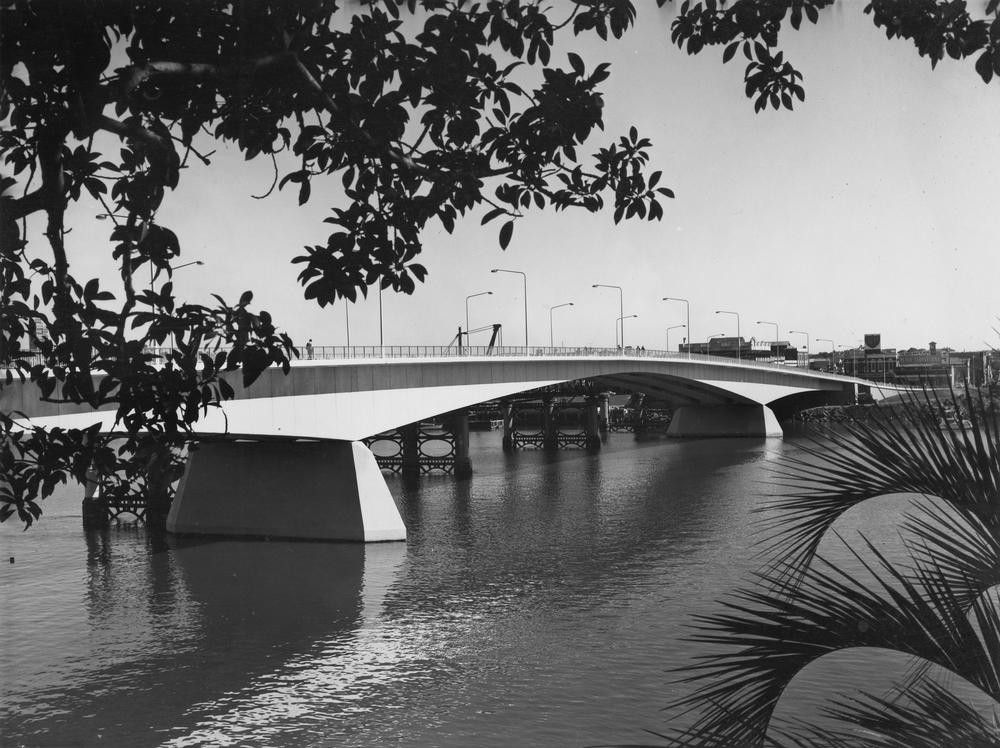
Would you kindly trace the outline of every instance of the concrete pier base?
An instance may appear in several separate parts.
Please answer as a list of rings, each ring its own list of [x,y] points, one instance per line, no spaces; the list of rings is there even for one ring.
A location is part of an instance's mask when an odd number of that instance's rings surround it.
[[[406,540],[405,526],[372,453],[360,442],[337,441],[315,442],[282,442],[206,442],[193,446],[166,522],[167,531],[179,534],[229,535],[368,542]]]
[[[674,414],[666,435],[673,437],[783,437],[783,431],[774,413],[769,407],[762,405],[735,405],[713,406],[692,405],[679,408]]]

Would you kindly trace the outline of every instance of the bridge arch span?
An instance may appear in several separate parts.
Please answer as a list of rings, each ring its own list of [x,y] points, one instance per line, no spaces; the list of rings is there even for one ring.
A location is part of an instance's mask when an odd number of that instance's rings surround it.
[[[852,401],[859,380],[800,369],[739,362],[725,358],[652,354],[646,356],[612,355],[481,356],[367,359],[294,362],[287,377],[278,369],[267,369],[253,385],[244,389],[235,375],[230,379],[236,398],[209,412],[196,426],[197,433],[344,440],[352,441],[457,409],[551,385],[583,379],[597,380],[612,389],[644,390],[676,408],[693,407],[767,406],[778,403],[783,414],[802,404]],[[20,394],[9,386],[0,391],[0,408],[25,412],[37,425],[89,426],[99,419],[112,429],[113,411],[94,412],[86,406],[40,404],[28,384]]]
[[[244,389],[235,374],[229,380],[236,395],[197,423],[196,434],[206,437],[225,435],[229,441],[209,438],[191,453],[166,525],[173,532],[242,534],[367,541],[406,539],[405,526],[372,455],[359,439],[446,412],[554,384],[586,379],[607,383],[609,387],[645,391],[677,407],[671,429],[675,435],[781,435],[781,430],[769,405],[793,407],[807,400],[851,400],[860,380],[796,369],[715,358],[650,352],[644,355],[534,349],[513,355],[455,356],[451,350],[440,356],[295,362],[287,376],[277,369],[266,370],[253,385]],[[114,431],[114,410],[93,411],[86,406],[42,402],[35,385],[15,383],[0,388],[0,410],[23,413],[28,421],[41,426],[88,427],[99,421],[107,432]],[[233,441],[239,436],[263,438],[247,442]]]

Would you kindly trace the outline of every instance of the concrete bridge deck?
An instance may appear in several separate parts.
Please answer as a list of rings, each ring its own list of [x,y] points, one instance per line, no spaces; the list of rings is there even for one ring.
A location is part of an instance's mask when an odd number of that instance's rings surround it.
[[[794,409],[852,398],[859,386],[873,386],[864,380],[784,365],[661,351],[623,352],[612,349],[574,348],[453,348],[412,346],[388,347],[316,348],[312,360],[295,360],[287,377],[279,368],[267,369],[250,388],[243,388],[237,375],[227,376],[236,397],[210,413],[196,426],[197,433],[259,435],[354,440],[458,408],[554,384],[581,379],[597,380],[610,390],[641,390],[677,408],[688,406],[756,405],[775,406],[781,416]],[[100,419],[107,431],[114,430],[113,407],[96,412],[86,405],[40,402],[34,386],[14,384],[0,389],[0,410],[21,412],[39,426],[85,427]]]
[[[211,410],[196,425],[194,438],[210,437],[191,452],[168,519],[168,530],[184,533],[210,533],[366,541],[405,540],[406,528],[373,455],[360,439],[473,405],[584,378],[607,390],[643,392],[671,405],[675,412],[668,433],[673,436],[782,436],[777,416],[813,405],[854,402],[859,387],[874,387],[873,394],[882,395],[875,384],[854,378],[776,364],[669,352],[582,348],[449,348],[417,347],[314,348],[312,359],[294,361],[287,376],[278,368],[267,369],[249,388],[242,387],[238,373],[227,375],[236,397]],[[95,411],[86,406],[41,401],[36,386],[17,382],[0,388],[0,410],[24,414],[24,426],[88,427],[99,421],[105,433],[118,431],[113,408]],[[238,437],[258,439],[256,443],[234,440]]]

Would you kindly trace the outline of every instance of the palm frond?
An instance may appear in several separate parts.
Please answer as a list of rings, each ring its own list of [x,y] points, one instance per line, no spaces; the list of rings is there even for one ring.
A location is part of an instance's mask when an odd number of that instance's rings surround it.
[[[985,715],[936,681],[927,681],[907,692],[904,697],[891,699],[863,692],[859,697],[839,699],[824,710],[831,718],[854,725],[854,729],[828,730],[832,736],[863,738],[866,745],[890,748],[940,748],[943,735],[947,736],[948,744],[970,748],[996,748],[1000,743],[1000,703],[990,716]]]
[[[994,606],[974,601],[970,616],[964,600],[950,599],[946,585],[922,587],[894,568],[869,543],[869,549],[879,560],[880,568],[867,567],[877,585],[865,585],[840,567],[819,558],[808,573],[795,579],[794,595],[775,589],[773,578],[761,577],[755,586],[739,591],[722,603],[723,612],[697,618],[691,640],[719,648],[681,669],[681,682],[699,684],[694,692],[671,705],[671,709],[700,712],[689,734],[708,734],[733,744],[762,745],[774,707],[793,678],[807,665],[832,652],[855,647],[873,647],[897,650],[940,666],[969,681],[996,699],[1000,699],[1000,620]]]
[[[957,427],[941,417],[946,405],[935,391],[904,395],[896,406],[872,406],[870,421],[852,421],[806,440],[804,457],[785,457],[774,470],[774,483],[781,493],[757,510],[763,513],[761,553],[778,558],[783,569],[800,572],[809,564],[826,532],[847,510],[872,497],[895,493],[912,493],[938,497],[963,513],[974,515],[992,534],[1000,533],[1000,416],[993,387],[975,394],[966,386],[968,429]],[[958,399],[953,389],[952,400]]]
[[[922,579],[946,585],[953,597],[968,608],[976,598],[995,585],[1000,585],[1000,533],[991,532],[975,515],[966,514],[957,518],[933,501],[921,506],[922,515],[911,513],[903,521],[903,532],[910,537],[906,544]]]

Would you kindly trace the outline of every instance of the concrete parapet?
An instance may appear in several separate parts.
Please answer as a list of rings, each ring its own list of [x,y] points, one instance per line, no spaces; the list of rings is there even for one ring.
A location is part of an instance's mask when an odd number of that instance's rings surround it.
[[[762,405],[719,405],[715,406],[689,405],[677,409],[670,424],[667,434],[673,437],[760,437],[783,436],[783,431],[774,413],[769,407]]]
[[[406,530],[403,521],[372,453],[360,442],[336,441],[312,442],[243,442],[222,441],[200,443],[190,450],[186,468],[167,519],[167,531],[179,534],[228,535],[369,542],[406,540]]]

